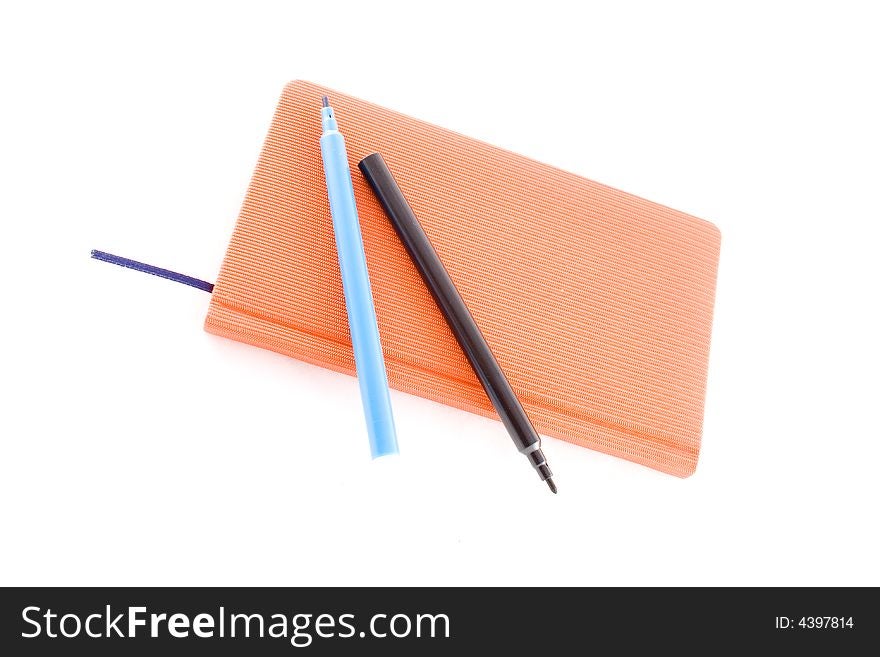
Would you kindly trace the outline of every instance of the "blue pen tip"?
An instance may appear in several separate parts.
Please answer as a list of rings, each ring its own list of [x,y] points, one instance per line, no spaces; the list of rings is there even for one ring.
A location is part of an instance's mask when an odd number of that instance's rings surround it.
[[[329,107],[329,101],[327,96],[325,95],[323,96],[322,97],[322,106],[325,107]]]

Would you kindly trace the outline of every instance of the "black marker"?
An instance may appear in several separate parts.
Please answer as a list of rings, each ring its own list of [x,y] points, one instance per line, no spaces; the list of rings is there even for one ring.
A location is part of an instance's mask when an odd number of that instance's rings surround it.
[[[360,161],[359,167],[372,188],[428,288],[519,451],[526,455],[542,480],[546,482],[553,493],[558,492],[541,448],[540,438],[531,423],[449,275],[380,154],[374,153]]]

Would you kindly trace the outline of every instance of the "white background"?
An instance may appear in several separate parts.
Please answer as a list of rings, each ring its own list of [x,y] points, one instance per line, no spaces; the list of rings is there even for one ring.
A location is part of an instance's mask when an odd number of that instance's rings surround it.
[[[268,3],[17,3],[0,9],[0,220],[2,224],[0,584],[156,585],[513,584],[879,585],[878,541],[880,221],[879,24],[868,3],[736,3],[723,10],[705,3],[553,3],[296,2]],[[319,82],[713,221],[723,235],[702,455],[696,474],[685,481],[556,440],[544,441],[561,493],[549,495],[498,423],[395,391],[393,401],[403,455],[396,463],[370,462],[355,379],[206,334],[201,327],[210,297],[206,293],[88,259],[95,247],[213,281],[283,84],[297,77]]]

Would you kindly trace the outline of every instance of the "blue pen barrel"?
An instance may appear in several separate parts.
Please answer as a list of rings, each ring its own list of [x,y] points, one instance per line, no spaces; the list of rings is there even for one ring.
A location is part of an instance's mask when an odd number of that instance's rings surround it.
[[[322,110],[323,133],[320,142],[330,206],[357,373],[372,454],[373,458],[398,453],[398,448],[386,374],[361,233],[344,139],[339,132],[332,108],[325,106]]]

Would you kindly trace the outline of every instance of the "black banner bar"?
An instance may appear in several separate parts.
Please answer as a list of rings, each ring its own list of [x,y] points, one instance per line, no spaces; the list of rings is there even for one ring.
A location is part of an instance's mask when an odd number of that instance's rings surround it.
[[[804,649],[825,650],[832,655],[879,643],[880,623],[877,589],[857,588],[649,588],[596,589],[496,588],[17,588],[0,590],[0,655],[86,654],[91,655],[157,654],[162,655],[364,654],[380,651],[393,655],[450,654],[461,649],[511,650],[514,654],[583,653],[610,646],[617,653],[647,649],[711,655],[718,647],[767,651]]]

